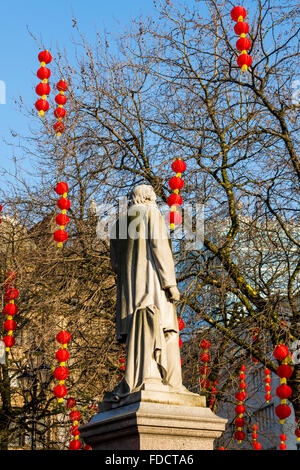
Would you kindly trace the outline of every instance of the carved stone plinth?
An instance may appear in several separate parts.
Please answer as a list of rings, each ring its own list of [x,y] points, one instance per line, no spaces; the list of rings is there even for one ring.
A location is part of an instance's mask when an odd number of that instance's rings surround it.
[[[210,409],[205,406],[205,398],[195,394],[150,390],[144,390],[130,395],[118,403],[101,403],[101,413],[94,416],[90,422],[80,428],[81,436],[87,444],[91,445],[94,450],[212,450],[214,440],[219,437],[225,429],[227,420],[218,417]]]

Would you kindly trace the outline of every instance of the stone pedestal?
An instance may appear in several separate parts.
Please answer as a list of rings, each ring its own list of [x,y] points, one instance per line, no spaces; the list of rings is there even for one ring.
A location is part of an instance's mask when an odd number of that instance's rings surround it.
[[[152,390],[143,390],[129,396],[117,403],[104,403],[100,405],[101,412],[93,417],[91,421],[80,428],[81,436],[87,444],[91,445],[94,450],[212,450],[214,440],[219,437],[225,429],[227,420],[218,417],[210,409],[205,406],[205,398],[197,394],[172,392]]]

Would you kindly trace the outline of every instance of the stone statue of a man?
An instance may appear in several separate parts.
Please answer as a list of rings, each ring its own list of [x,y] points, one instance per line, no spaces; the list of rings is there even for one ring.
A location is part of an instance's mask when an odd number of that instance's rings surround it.
[[[118,341],[126,342],[126,370],[124,378],[113,391],[108,393],[104,399],[117,401],[131,393],[141,390],[145,384],[159,385],[163,384],[168,386],[168,391],[181,392],[188,392],[182,384],[182,380],[179,347],[179,333],[175,305],[175,301],[181,298],[177,287],[171,243],[165,222],[156,204],[156,196],[152,187],[148,185],[140,185],[135,187],[131,195],[131,204],[127,212],[120,216],[112,231],[110,243],[111,251],[111,264],[113,269],[117,274],[117,311],[116,316]]]

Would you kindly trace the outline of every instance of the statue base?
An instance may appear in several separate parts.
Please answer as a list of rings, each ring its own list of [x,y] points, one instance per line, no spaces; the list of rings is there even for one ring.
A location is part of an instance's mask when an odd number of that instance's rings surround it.
[[[118,403],[104,402],[100,404],[101,412],[94,416],[89,423],[80,427],[81,436],[87,444],[91,445],[94,450],[212,450],[215,438],[220,437],[225,428],[227,420],[218,417],[206,406],[205,397],[188,392],[170,392],[166,390],[151,390],[148,386],[139,392],[133,393],[122,399]]]

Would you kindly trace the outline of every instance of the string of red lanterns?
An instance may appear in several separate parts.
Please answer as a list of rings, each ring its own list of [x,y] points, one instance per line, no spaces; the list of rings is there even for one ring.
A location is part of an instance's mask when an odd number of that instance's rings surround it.
[[[237,62],[238,66],[242,69],[242,72],[247,71],[248,67],[252,64],[252,57],[246,53],[251,47],[251,41],[245,36],[249,31],[249,24],[243,21],[247,15],[245,8],[241,6],[238,6],[233,8],[231,12],[231,16],[232,20],[236,22],[234,29],[235,33],[241,37],[237,40],[236,45],[237,49],[242,53],[237,57]]]
[[[182,319],[177,317],[178,327],[180,333],[185,327],[185,324],[183,320]],[[182,341],[180,337],[179,338],[179,345],[180,349],[182,345]],[[182,358],[180,358],[181,366],[182,364]]]
[[[287,447],[285,443],[286,439],[287,441],[287,436],[285,434],[281,434],[280,437],[280,442],[281,440],[280,447],[279,445],[280,450],[286,450],[286,446]]]
[[[69,450],[78,450],[80,449],[82,445],[79,439],[80,433],[79,429],[78,428],[79,422],[81,419],[81,414],[76,408],[76,401],[75,399],[70,397],[67,401],[66,407],[71,410],[69,417],[70,421],[72,421],[72,426],[70,430],[71,435],[75,438],[70,442],[69,446]]]
[[[53,235],[54,240],[57,242],[57,247],[62,247],[64,242],[68,239],[68,233],[64,230],[66,225],[69,223],[70,219],[66,213],[70,208],[71,204],[68,198],[68,184],[64,182],[59,182],[56,187],[55,190],[58,195],[62,196],[57,202],[58,209],[61,209],[61,213],[57,215],[56,219],[56,223],[60,226],[60,229],[56,231]]]
[[[169,186],[174,192],[168,197],[167,202],[170,208],[170,212],[168,215],[167,219],[170,224],[171,230],[175,230],[175,225],[180,225],[182,221],[182,217],[180,213],[176,210],[182,205],[183,201],[182,197],[179,195],[179,191],[183,188],[184,182],[181,176],[185,172],[186,168],[186,164],[180,157],[173,162],[171,166],[172,170],[177,174],[169,180]]]
[[[45,50],[46,51],[41,51],[38,55],[38,59],[40,62],[40,67],[37,72],[37,76],[41,81],[36,87],[35,92],[41,97],[36,101],[35,106],[38,111],[39,116],[44,116],[44,112],[46,112],[49,108],[49,102],[47,101],[47,97],[51,90],[49,85],[48,80],[51,74],[51,70],[45,66],[52,61],[52,57],[49,51]]]
[[[253,425],[253,429],[252,438],[253,440],[252,445],[254,450],[260,450],[262,449],[262,445],[258,442],[257,443],[258,436],[257,432],[258,428],[258,425]]]
[[[217,381],[216,379],[212,387],[211,388],[210,393],[211,391],[211,395],[209,408],[212,409],[213,405],[214,405],[215,399],[217,393],[216,384],[217,386]]]
[[[300,441],[300,428],[297,417],[295,418],[296,426],[297,426],[295,430],[295,436],[297,437],[297,441]]]
[[[236,398],[238,401],[237,407],[236,405],[235,410],[237,417],[235,418],[234,425],[238,428],[234,435],[235,439],[237,440],[239,444],[245,439],[245,434],[242,429],[245,424],[245,420],[244,420],[243,416],[245,412],[245,407],[243,403],[248,395],[245,391],[247,386],[245,382],[246,375],[244,373],[246,369],[246,365],[242,365],[239,376],[240,382],[240,386],[239,384],[240,391],[236,393]]]
[[[200,356],[200,360],[203,364],[200,368],[200,372],[202,376],[200,383],[202,389],[206,389],[210,387],[210,383],[207,377],[209,374],[208,363],[210,359],[209,349],[210,347],[210,342],[207,340],[203,340],[200,342],[200,346],[203,350],[203,351]]]
[[[55,101],[58,106],[54,111],[54,115],[58,120],[53,126],[53,128],[56,133],[57,137],[60,137],[63,132],[64,132],[65,128],[65,126],[62,120],[66,115],[66,111],[63,106],[65,105],[67,101],[67,97],[63,94],[67,91],[68,87],[68,84],[63,80],[61,80],[57,83],[56,87],[59,92],[59,94],[55,97]]]
[[[6,317],[4,324],[4,329],[7,334],[3,337],[3,341],[5,344],[5,349],[8,353],[15,344],[15,339],[13,336],[13,332],[17,329],[17,324],[13,318],[18,312],[18,308],[15,303],[15,301],[19,296],[19,291],[15,287],[15,281],[18,274],[14,271],[9,271],[6,276],[6,280],[4,286],[5,289],[4,294],[4,301],[6,304],[3,309],[3,313]]]
[[[287,399],[291,396],[292,392],[291,388],[287,384],[287,379],[291,377],[293,371],[291,367],[287,363],[288,359],[289,351],[287,346],[283,344],[276,346],[273,352],[274,357],[281,363],[277,369],[276,373],[280,378],[280,386],[278,386],[276,390],[276,394],[280,399],[280,404],[275,408],[275,412],[278,418],[280,423],[283,424],[287,418],[291,415],[291,409],[287,403]]]
[[[125,363],[126,361],[124,356],[123,356],[119,358],[120,368],[123,373],[124,372],[126,371],[126,367]]]
[[[266,384],[265,387],[266,394],[265,397],[266,403],[269,403],[272,398],[270,391],[272,390],[271,385],[272,380],[270,375],[271,373],[270,369],[266,368],[264,371],[264,375],[266,376],[264,380]]]
[[[70,357],[69,353],[67,349],[67,344],[71,339],[71,335],[67,330],[62,330],[57,334],[56,339],[58,343],[62,345],[60,349],[56,353],[56,358],[59,362],[59,367],[55,368],[54,375],[55,379],[59,381],[58,385],[54,388],[53,393],[57,398],[59,403],[63,403],[63,398],[67,395],[68,391],[65,385],[65,381],[69,375],[69,370],[65,367],[65,363]]]

